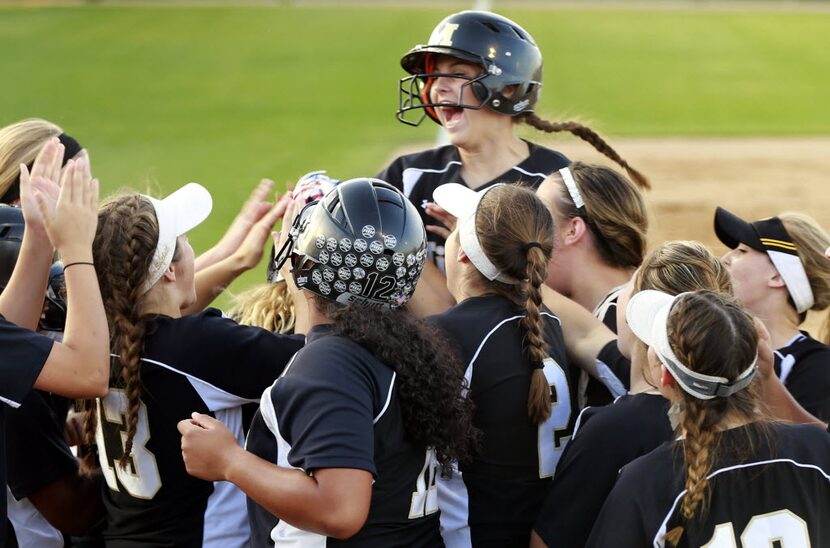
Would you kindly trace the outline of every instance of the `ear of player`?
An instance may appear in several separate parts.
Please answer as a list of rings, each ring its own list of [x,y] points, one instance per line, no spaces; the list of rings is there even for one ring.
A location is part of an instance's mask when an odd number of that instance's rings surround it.
[[[394,187],[378,179],[360,178],[340,183],[319,201],[308,204],[295,219],[285,245],[276,255],[274,262],[277,271],[290,257],[293,277],[298,287],[308,290],[324,298],[343,304],[355,303],[367,306],[396,308],[405,304],[413,294],[425,262],[426,233],[415,206]]]

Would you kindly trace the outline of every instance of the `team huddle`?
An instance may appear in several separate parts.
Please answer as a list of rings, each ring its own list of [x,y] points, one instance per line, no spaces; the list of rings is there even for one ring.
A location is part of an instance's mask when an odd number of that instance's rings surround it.
[[[127,190],[100,200],[87,151],[57,125],[33,118],[0,129],[0,474],[7,482],[0,529],[1,546],[99,546],[633,547],[830,547],[830,345],[799,329],[808,312],[830,308],[830,237],[810,216],[796,212],[748,222],[723,207],[712,212],[715,235],[732,251],[720,259],[697,241],[667,241],[648,251],[647,179],[590,128],[572,121],[550,122],[534,114],[542,84],[542,54],[531,36],[515,22],[490,12],[466,11],[445,17],[424,44],[403,55],[398,119],[413,126],[428,118],[445,129],[450,144],[397,158],[376,176],[339,181],[318,170],[303,177],[284,195],[269,201],[273,183],[262,181],[218,243],[197,257],[186,236],[212,213],[211,193],[192,182],[162,199]],[[569,132],[595,147],[623,170],[576,161],[516,135],[519,123],[546,132]],[[272,234],[274,242],[264,282],[237,296],[228,314],[208,306],[238,275],[257,266]]]

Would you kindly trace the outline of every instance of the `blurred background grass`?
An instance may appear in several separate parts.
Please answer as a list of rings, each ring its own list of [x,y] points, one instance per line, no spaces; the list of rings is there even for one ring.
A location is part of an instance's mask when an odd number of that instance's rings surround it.
[[[0,7],[0,106],[0,126],[28,117],[42,117],[58,123],[90,150],[94,170],[106,192],[126,186],[166,193],[193,179],[212,191],[216,203],[211,218],[191,235],[195,248],[205,250],[221,234],[259,178],[268,176],[282,185],[313,169],[326,169],[338,179],[375,174],[401,145],[432,142],[436,127],[429,122],[414,130],[395,121],[400,55],[426,39],[434,25],[452,9],[330,6],[170,7],[150,6]],[[543,51],[547,68],[540,113],[551,118],[577,117],[606,134],[622,136],[830,135],[830,58],[827,39],[830,34],[830,13],[768,11],[519,9],[500,9],[497,1],[494,9],[516,20],[535,36]],[[264,278],[262,267],[237,282],[235,289]]]

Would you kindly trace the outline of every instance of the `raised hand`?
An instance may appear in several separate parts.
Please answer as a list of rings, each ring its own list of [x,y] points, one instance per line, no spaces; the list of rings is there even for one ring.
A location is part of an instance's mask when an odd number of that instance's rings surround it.
[[[60,191],[61,168],[64,152],[64,146],[55,138],[48,141],[38,154],[32,166],[31,173],[25,164],[20,164],[20,200],[27,231],[29,231],[45,240],[47,236],[43,219],[34,194],[39,193],[53,211]]]
[[[208,251],[197,257],[195,267],[197,272],[229,257],[238,251],[245,241],[254,225],[264,217],[272,208],[272,204],[268,202],[268,198],[274,185],[273,181],[263,178],[246,201],[220,241]]]
[[[97,179],[91,179],[88,159],[83,157],[77,160],[70,160],[64,169],[57,202],[53,203],[46,190],[35,188],[34,193],[42,220],[49,238],[65,263],[92,260],[91,248],[97,225],[97,217],[99,186]]]
[[[446,211],[446,210],[434,203],[431,202],[426,204],[425,209],[426,214],[440,222],[444,226],[436,225],[426,225],[425,227],[427,231],[438,235],[446,239],[455,227],[457,223],[457,218]]]

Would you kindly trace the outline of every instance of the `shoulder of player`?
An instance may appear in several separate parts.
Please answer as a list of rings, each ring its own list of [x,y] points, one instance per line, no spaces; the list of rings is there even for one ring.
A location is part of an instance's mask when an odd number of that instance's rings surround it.
[[[618,446],[620,444],[631,445],[639,432],[651,432],[657,428],[668,425],[668,420],[665,414],[660,411],[662,396],[655,396],[643,394],[621,396],[613,404],[600,407],[588,407],[580,414],[578,434],[581,437],[589,437],[594,438],[606,445]]]
[[[557,151],[535,143],[527,141],[530,150],[530,154],[526,160],[518,165],[528,170],[532,169],[538,172],[546,175],[570,165],[571,161],[563,154]]]
[[[384,172],[396,171],[401,172],[407,169],[414,169],[427,171],[442,170],[452,161],[458,161],[458,156],[457,151],[454,146],[450,145],[443,146],[406,154],[398,157],[390,163],[389,167]]]
[[[830,434],[812,425],[801,425],[777,423],[773,423],[768,426],[773,439],[773,448],[780,458],[805,461],[801,464],[812,464],[820,466],[830,481]]]
[[[350,377],[361,377],[379,382],[390,377],[393,370],[381,362],[364,347],[356,342],[346,337],[334,334],[327,334],[311,339],[297,354],[285,376],[306,376],[310,375],[324,377],[334,380]]]

